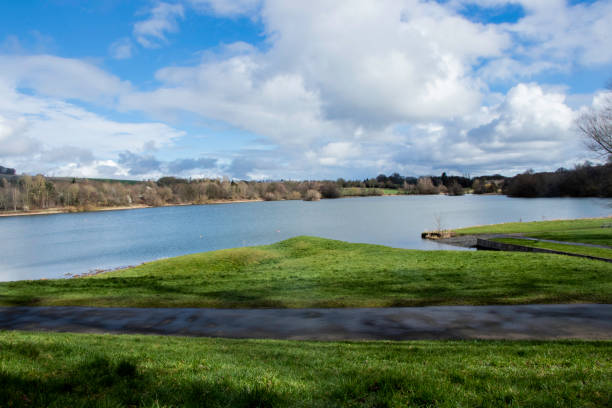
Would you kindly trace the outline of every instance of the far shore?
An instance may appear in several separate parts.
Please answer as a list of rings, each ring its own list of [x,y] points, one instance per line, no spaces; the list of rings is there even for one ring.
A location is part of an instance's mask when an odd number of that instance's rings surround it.
[[[199,205],[220,204],[242,203],[251,202],[260,202],[264,200],[260,199],[256,199],[248,200],[244,199],[242,200],[213,200],[202,203],[187,203],[167,204],[160,206],[152,206],[141,204],[137,204],[130,206],[100,207],[81,209],[74,207],[40,209],[29,211],[8,211],[0,212],[0,217],[32,216],[37,215],[47,215],[73,213],[95,212],[106,211],[132,210],[136,209],[185,206]]]
[[[0,211],[0,217],[9,217],[26,216],[45,215],[92,212],[107,211],[132,210],[136,209],[168,207],[206,205],[210,205],[255,202],[261,202],[266,200],[259,198],[257,199],[223,200],[212,200],[202,203],[187,203],[165,204],[161,206],[152,206],[141,204],[137,204],[129,206],[99,207],[91,207],[86,209],[82,209],[77,207],[65,207],[57,208],[39,209],[28,211]],[[369,197],[392,196],[401,196],[405,194],[385,194],[378,196],[379,195],[365,196],[358,195],[350,196],[342,196],[337,198],[358,198]],[[288,201],[286,200],[275,200],[278,201]],[[445,195],[441,193],[440,195]]]

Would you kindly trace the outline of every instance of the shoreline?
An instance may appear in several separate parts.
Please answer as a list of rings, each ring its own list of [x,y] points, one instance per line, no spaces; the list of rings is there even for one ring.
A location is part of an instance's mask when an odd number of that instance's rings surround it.
[[[85,210],[80,210],[74,207],[42,209],[28,211],[8,211],[0,212],[0,218],[6,217],[32,216],[83,213],[110,211],[114,211],[131,210],[149,208],[159,208],[168,207],[191,206],[214,205],[240,203],[259,202],[264,202],[264,199],[259,198],[257,199],[223,200],[214,200],[203,203],[185,203],[167,204],[160,206],[151,206],[143,204],[138,204],[130,206],[102,207],[96,207]],[[339,197],[335,199],[352,198],[377,197],[387,197],[402,196],[405,194],[382,194],[384,195],[360,196],[356,195],[352,196]],[[304,201],[301,199],[297,200],[272,200],[275,201]]]
[[[252,202],[261,202],[265,200],[261,199],[254,199],[250,200],[246,199],[240,200],[216,200],[198,204],[194,203],[186,203],[168,204],[160,206],[151,206],[143,204],[138,204],[130,206],[102,207],[95,207],[91,209],[83,210],[79,210],[75,207],[43,209],[28,211],[4,212],[0,212],[0,217],[13,217],[26,216],[49,215],[65,214],[86,213],[94,212],[115,211],[132,210],[150,208],[177,207],[184,206],[216,205],[221,204],[243,203]]]

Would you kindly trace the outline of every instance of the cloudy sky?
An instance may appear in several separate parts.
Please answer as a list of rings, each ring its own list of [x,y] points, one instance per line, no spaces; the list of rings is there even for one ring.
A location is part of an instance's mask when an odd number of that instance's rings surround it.
[[[596,158],[585,149],[573,125],[576,115],[601,101],[606,84],[612,77],[612,1],[516,0],[307,0],[103,0],[24,0],[0,2],[0,164],[33,174],[144,179],[167,175],[275,179],[363,178],[397,171],[404,175],[501,173],[509,176],[527,169],[553,170]]]

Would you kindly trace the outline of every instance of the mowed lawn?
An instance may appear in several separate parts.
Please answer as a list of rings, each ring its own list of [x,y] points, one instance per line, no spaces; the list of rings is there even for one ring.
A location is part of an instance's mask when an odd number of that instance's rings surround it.
[[[0,406],[7,407],[97,407],[141,406],[156,407],[440,407],[604,407],[612,404],[612,342],[443,341],[377,342],[319,342],[190,338],[149,336],[8,332],[0,332]]]
[[[517,238],[496,238],[492,240],[494,241],[537,248],[547,249],[569,253],[596,257],[608,259],[612,259],[612,248],[605,248],[593,247],[578,245],[572,245],[550,242],[529,240]]]
[[[590,244],[603,245],[612,247],[612,217],[600,218],[528,222],[519,222],[489,225],[480,226],[458,229],[454,231],[457,235],[486,234],[514,234],[518,233],[528,237],[569,242],[576,242]]]
[[[573,257],[543,254],[497,252],[425,251],[397,249],[377,245],[357,244],[312,237],[296,237],[273,245],[232,249],[190,255],[152,262],[136,267],[86,278],[8,282],[0,284],[0,305],[64,305],[146,307],[289,308],[312,307],[378,307],[434,305],[464,305],[589,302],[612,303],[612,264]]]

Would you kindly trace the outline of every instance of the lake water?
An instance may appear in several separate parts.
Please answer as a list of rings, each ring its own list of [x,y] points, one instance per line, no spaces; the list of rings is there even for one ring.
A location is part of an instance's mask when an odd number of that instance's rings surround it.
[[[72,274],[136,264],[165,257],[234,247],[267,244],[300,235],[310,235],[355,242],[380,244],[394,247],[424,249],[459,249],[420,239],[420,232],[436,228],[438,217],[443,228],[450,228],[504,222],[604,216],[612,214],[612,200],[567,198],[521,199],[502,196],[466,196],[459,197],[437,196],[393,196],[338,199],[315,202],[291,201],[238,203],[214,205],[150,208],[134,210],[0,218],[0,281],[62,277]]]

